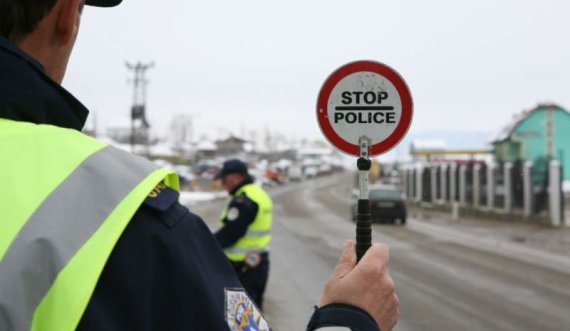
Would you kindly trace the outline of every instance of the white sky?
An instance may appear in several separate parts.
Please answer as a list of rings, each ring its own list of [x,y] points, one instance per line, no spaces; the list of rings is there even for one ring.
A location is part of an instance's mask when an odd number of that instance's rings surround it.
[[[295,138],[321,138],[316,118],[316,98],[324,79],[338,67],[354,60],[369,59],[382,62],[394,68],[403,76],[411,90],[414,101],[414,115],[411,132],[417,133],[428,130],[468,130],[495,131],[506,123],[514,113],[534,107],[538,102],[554,102],[570,108],[570,0],[484,0],[472,1],[450,0],[345,1],[335,0],[256,0],[190,1],[124,0],[122,5],[113,9],[85,8],[79,38],[63,85],[97,114],[99,128],[127,124],[132,97],[132,86],[127,83],[130,74],[124,62],[154,62],[156,66],[148,71],[148,116],[154,128],[165,134],[174,114],[195,114],[196,137],[206,134],[212,138],[224,138],[228,132],[248,135],[251,130],[276,132]]]

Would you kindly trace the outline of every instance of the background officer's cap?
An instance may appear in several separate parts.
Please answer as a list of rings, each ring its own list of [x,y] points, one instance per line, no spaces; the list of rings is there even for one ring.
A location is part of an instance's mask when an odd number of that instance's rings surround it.
[[[239,173],[244,175],[248,175],[248,169],[246,164],[240,160],[238,159],[231,159],[226,161],[225,161],[221,170],[215,177],[215,179],[220,179],[229,174],[234,173]]]
[[[113,7],[118,5],[123,1],[121,0],[86,0],[85,4],[87,5],[101,7]]]

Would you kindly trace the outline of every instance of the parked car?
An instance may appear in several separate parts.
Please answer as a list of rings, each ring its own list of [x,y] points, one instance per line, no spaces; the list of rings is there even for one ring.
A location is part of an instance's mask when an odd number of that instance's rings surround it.
[[[387,222],[404,225],[406,222],[407,211],[405,201],[401,192],[396,186],[390,185],[373,185],[369,187],[369,202],[371,218],[371,222]],[[351,208],[352,221],[356,221],[357,209],[357,202],[355,201]]]

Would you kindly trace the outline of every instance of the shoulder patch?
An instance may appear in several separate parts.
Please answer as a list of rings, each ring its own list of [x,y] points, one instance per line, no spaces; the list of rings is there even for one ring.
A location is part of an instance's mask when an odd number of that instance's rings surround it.
[[[231,207],[228,211],[226,217],[228,221],[232,221],[236,220],[239,216],[239,209],[235,207]]]
[[[225,288],[225,313],[227,325],[231,331],[269,331],[270,329],[268,322],[259,309],[248,296],[244,289],[238,288]]]
[[[234,198],[233,202],[237,203],[235,204],[240,204],[246,202],[247,196],[246,197],[245,193],[243,193],[238,196]]]
[[[165,211],[170,207],[178,200],[179,196],[179,192],[168,187],[163,183],[161,182],[151,191],[145,200],[143,204],[155,210],[161,211]]]

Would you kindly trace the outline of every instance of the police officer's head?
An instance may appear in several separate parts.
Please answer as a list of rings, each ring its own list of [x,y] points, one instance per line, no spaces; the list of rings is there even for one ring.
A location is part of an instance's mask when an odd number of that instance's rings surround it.
[[[247,165],[242,161],[238,159],[229,159],[223,163],[221,171],[216,175],[215,179],[221,179],[223,187],[229,192],[233,191],[236,187],[246,180],[250,178]]]
[[[0,34],[14,43],[44,66],[49,76],[58,82],[62,81],[69,58],[77,36],[81,14],[84,4],[103,7],[118,5],[123,0],[0,0]]]

